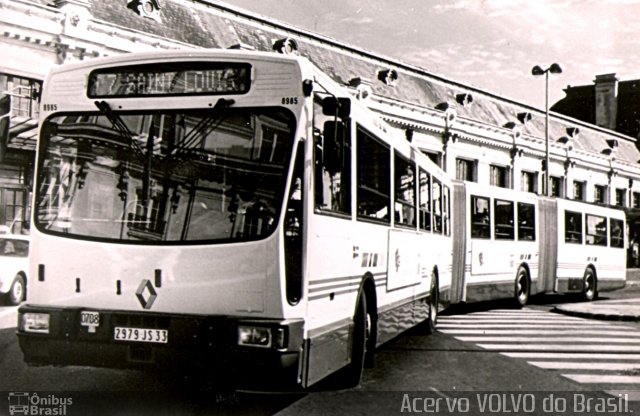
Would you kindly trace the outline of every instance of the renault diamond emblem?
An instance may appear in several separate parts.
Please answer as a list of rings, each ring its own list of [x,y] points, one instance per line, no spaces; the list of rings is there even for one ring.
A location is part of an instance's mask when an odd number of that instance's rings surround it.
[[[157,293],[155,289],[151,283],[148,279],[143,279],[135,293],[141,305],[145,309],[150,309],[155,301],[157,297]]]

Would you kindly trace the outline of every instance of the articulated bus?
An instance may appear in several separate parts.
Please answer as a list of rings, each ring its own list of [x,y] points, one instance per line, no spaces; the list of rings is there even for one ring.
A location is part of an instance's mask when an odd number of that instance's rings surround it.
[[[626,279],[625,258],[625,215],[623,210],[572,200],[548,198],[514,190],[454,181],[454,224],[453,271],[450,302],[454,303],[513,298],[517,306],[523,306],[533,294],[556,292],[581,294],[583,300],[594,300],[599,290],[611,290],[624,287]]]
[[[203,50],[130,54],[55,67],[44,82],[34,190],[31,271],[27,286],[29,302],[19,308],[18,338],[26,362],[33,365],[83,365],[122,368],[139,368],[174,365],[247,380],[271,380],[280,376],[305,388],[340,370],[342,381],[357,384],[366,363],[371,363],[375,347],[420,322],[426,334],[435,328],[440,293],[451,289],[452,249],[452,183],[435,164],[303,57],[236,50]]]
[[[241,382],[281,379],[305,388],[340,370],[340,381],[357,385],[365,365],[373,362],[374,348],[421,322],[425,333],[434,331],[440,305],[508,298],[523,306],[532,294],[547,292],[577,292],[590,301],[599,291],[625,286],[625,218],[622,210],[453,180],[409,142],[303,57],[258,52],[208,50],[123,55],[53,68],[44,84],[34,192],[31,264],[27,303],[19,308],[18,339],[26,362],[33,365],[85,365],[120,368],[180,367],[197,369]]]

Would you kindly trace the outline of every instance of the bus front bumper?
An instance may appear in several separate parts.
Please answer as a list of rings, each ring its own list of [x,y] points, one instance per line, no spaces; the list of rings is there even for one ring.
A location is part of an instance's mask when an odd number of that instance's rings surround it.
[[[244,319],[235,317],[122,312],[79,308],[54,308],[26,305],[19,309],[17,337],[26,363],[30,365],[51,365],[60,366],[75,365],[114,368],[194,370],[243,380],[258,381],[272,378],[274,374],[286,374],[288,379],[297,379],[303,336],[303,322],[299,320]]]

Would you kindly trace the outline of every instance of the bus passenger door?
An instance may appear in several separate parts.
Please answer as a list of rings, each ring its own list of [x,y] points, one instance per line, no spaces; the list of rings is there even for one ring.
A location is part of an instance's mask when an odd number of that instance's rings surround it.
[[[307,234],[304,242],[306,282],[303,289],[306,299],[305,331],[307,339],[303,383],[310,385],[348,364],[350,357],[349,341],[351,320],[355,311],[355,299],[359,281],[356,266],[359,249],[353,241],[357,234],[354,230],[352,218],[352,164],[351,123],[346,99],[338,98],[318,91],[314,96],[312,143],[306,149],[312,151],[310,168],[312,177],[311,186],[306,193],[309,202],[306,229]]]

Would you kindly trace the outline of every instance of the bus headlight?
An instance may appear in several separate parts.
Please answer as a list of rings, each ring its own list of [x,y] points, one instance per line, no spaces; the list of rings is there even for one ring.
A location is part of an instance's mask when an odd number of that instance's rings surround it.
[[[247,325],[242,325],[238,327],[238,345],[281,349],[285,348],[286,340],[286,332],[285,328],[281,327],[253,326]]]
[[[21,331],[35,333],[41,333],[48,334],[50,329],[50,315],[46,313],[39,313],[27,312],[20,316],[19,324],[19,328]]]

